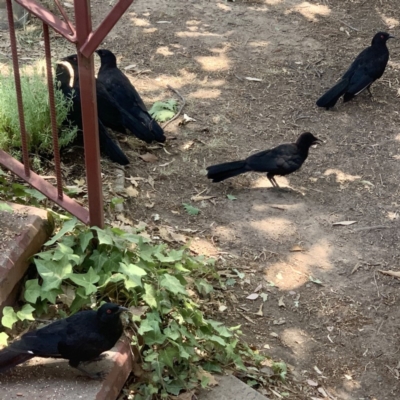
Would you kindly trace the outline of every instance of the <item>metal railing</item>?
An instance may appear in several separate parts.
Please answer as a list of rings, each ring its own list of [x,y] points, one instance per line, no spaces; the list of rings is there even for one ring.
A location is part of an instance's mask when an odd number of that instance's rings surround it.
[[[20,5],[43,22],[43,30],[51,122],[54,152],[54,161],[57,185],[55,187],[31,170],[29,162],[28,145],[28,136],[25,125],[16,38],[11,0],[6,0],[9,26],[11,48],[22,144],[22,163],[4,151],[0,149],[0,164],[24,180],[47,197],[86,224],[100,227],[104,227],[103,196],[102,191],[97,109],[94,68],[93,53],[101,42],[132,3],[134,0],[119,0],[94,32],[92,26],[90,8],[90,0],[74,0],[75,26],[71,23],[59,0],[54,1],[64,20],[62,20],[34,0],[14,0]],[[85,160],[89,210],[83,207],[63,192],[59,146],[57,129],[49,31],[49,26],[69,41],[75,44],[77,49],[79,68]]]

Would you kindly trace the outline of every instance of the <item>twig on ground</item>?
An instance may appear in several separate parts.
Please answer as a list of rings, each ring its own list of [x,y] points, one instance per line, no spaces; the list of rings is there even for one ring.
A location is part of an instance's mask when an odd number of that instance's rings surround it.
[[[349,28],[357,32],[360,30],[358,29],[353,27],[345,22],[341,20],[338,21],[342,23],[345,25]]]
[[[376,225],[376,226],[363,227],[355,229],[352,230],[355,232],[369,230],[387,229],[389,229],[392,227],[380,225]]]
[[[163,129],[165,129],[167,125],[168,125],[179,117],[186,103],[186,102],[183,96],[177,90],[173,88],[169,85],[167,85],[167,88],[175,93],[181,99],[182,103],[179,110],[178,111],[173,118],[168,121],[164,124]]]

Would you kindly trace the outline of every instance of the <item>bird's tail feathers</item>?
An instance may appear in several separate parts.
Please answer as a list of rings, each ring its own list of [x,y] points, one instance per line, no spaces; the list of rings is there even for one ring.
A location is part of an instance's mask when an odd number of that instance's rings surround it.
[[[231,177],[239,175],[248,171],[246,167],[246,161],[242,160],[243,161],[237,161],[224,163],[207,167],[207,177],[214,182],[220,182]]]
[[[100,148],[112,161],[117,163],[121,165],[125,165],[129,164],[129,160],[124,153],[116,143],[110,138],[106,129],[103,124],[99,120],[99,134]]]
[[[142,124],[139,120],[124,112],[123,111],[122,117],[123,115],[123,123],[125,127],[127,127],[130,132],[134,135],[141,140],[145,141],[146,143],[150,143],[154,140],[155,140],[153,133],[149,130],[149,128]]]
[[[6,349],[0,351],[0,373],[4,372],[30,359],[34,357],[34,355],[25,353],[20,353]]]
[[[334,86],[330,89],[322,96],[317,100],[316,105],[320,107],[330,108],[334,106],[340,97],[345,93],[349,83],[347,79],[342,79]]]

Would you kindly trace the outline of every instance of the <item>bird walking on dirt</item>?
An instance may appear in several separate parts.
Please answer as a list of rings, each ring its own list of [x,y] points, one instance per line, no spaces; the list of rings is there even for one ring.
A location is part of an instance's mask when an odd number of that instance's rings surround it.
[[[307,158],[310,147],[321,141],[308,131],[300,135],[295,143],[290,143],[282,144],[274,148],[254,154],[243,160],[219,164],[207,167],[207,177],[214,182],[220,182],[224,180],[250,171],[261,172],[267,172],[267,176],[273,187],[279,187],[274,177],[276,175],[284,176],[292,173],[299,169]]]
[[[103,372],[93,374],[80,367],[80,363],[95,360],[102,353],[112,348],[123,333],[123,327],[120,318],[120,313],[129,309],[111,303],[104,303],[97,311],[91,310],[81,311],[67,318],[58,320],[40,329],[28,332],[0,352],[0,374],[34,357],[61,358],[69,360],[69,365],[83,372],[94,380],[103,377]]]
[[[150,116],[144,103],[139,94],[128,78],[117,66],[116,57],[110,50],[101,49],[96,51],[101,60],[101,66],[99,70],[97,79],[104,85],[107,90],[114,98],[121,107],[130,115],[140,120],[143,125],[150,131],[155,141],[162,142],[166,140],[163,130],[157,122]]]
[[[379,32],[373,37],[371,46],[365,49],[359,54],[346,72],[337,84],[330,89],[321,97],[317,100],[316,105],[328,109],[334,106],[340,97],[344,94],[343,102],[347,102],[366,89],[367,89],[371,96],[370,88],[371,84],[381,77],[385,70],[389,57],[389,51],[386,45],[387,40],[395,37],[385,32]]]

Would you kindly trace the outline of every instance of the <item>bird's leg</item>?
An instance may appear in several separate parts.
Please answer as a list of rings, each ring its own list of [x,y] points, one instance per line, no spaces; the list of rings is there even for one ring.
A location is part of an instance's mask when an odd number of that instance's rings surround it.
[[[102,371],[100,371],[96,373],[92,373],[83,368],[79,365],[81,363],[79,362],[74,362],[71,360],[70,359],[69,364],[70,366],[78,370],[86,375],[92,379],[97,380],[103,380],[107,374]]]
[[[276,181],[273,175],[267,174],[267,177],[271,183],[273,187],[279,188],[279,186]]]

